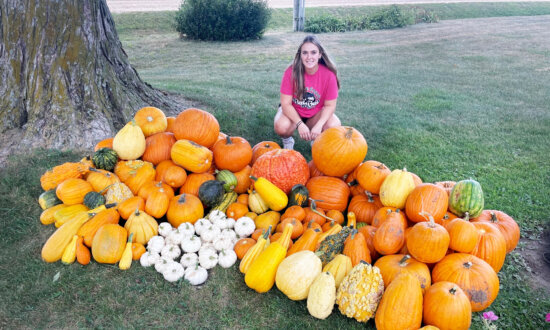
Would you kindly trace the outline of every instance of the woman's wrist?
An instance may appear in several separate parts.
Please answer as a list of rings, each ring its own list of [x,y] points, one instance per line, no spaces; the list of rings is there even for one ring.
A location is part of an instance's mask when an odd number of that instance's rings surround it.
[[[295,129],[299,129],[298,128],[302,123],[303,125],[303,121],[301,120],[297,122],[295,128]]]

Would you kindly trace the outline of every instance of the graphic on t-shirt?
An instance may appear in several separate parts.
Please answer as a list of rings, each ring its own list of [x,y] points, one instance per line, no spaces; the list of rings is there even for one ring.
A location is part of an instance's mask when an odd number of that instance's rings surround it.
[[[306,87],[303,100],[298,100],[297,98],[293,98],[293,103],[294,103],[304,108],[311,109],[318,105],[320,101],[320,95],[316,90],[311,87]]]

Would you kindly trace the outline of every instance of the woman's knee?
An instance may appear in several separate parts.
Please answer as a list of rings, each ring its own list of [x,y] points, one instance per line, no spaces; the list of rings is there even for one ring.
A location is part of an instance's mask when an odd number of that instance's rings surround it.
[[[334,113],[325,124],[323,128],[323,130],[333,127],[341,126],[341,122],[339,118],[338,118]]]

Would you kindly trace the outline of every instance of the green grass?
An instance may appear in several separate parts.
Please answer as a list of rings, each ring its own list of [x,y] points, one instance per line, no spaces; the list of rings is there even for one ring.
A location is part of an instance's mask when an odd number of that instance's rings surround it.
[[[503,210],[514,217],[521,226],[523,237],[538,237],[548,222],[550,167],[550,101],[548,77],[550,55],[546,41],[550,40],[549,17],[540,17],[445,21],[435,24],[422,24],[396,30],[324,34],[319,37],[337,63],[342,84],[337,111],[344,124],[356,127],[370,144],[367,158],[382,161],[392,169],[406,167],[427,182],[475,178],[483,185],[487,208]],[[127,272],[93,262],[88,266],[47,264],[40,259],[40,249],[54,229],[39,224],[40,210],[36,200],[41,192],[38,178],[46,169],[66,161],[76,161],[86,152],[80,151],[37,150],[28,155],[12,157],[0,173],[1,279],[0,326],[7,328],[35,327],[136,328],[140,327],[231,328],[362,328],[366,326],[342,316],[336,309],[327,320],[319,321],[308,315],[305,302],[292,302],[275,288],[266,294],[258,294],[247,288],[237,267],[212,270],[207,284],[197,289],[183,282],[170,284],[152,269],[145,269],[136,264]],[[115,15],[118,32],[130,60],[142,78],[155,87],[178,93],[198,102],[217,117],[224,132],[245,137],[252,145],[263,140],[277,140],[272,127],[281,76],[304,34],[286,32],[287,28],[268,31],[264,38],[255,42],[215,43],[181,41],[166,21],[161,28],[154,28],[155,17],[169,17],[170,13]],[[547,293],[530,287],[528,266],[518,251],[508,254],[503,270],[499,274],[501,285],[499,296],[490,308],[501,318],[495,323],[501,328],[541,329],[545,327],[544,315],[550,311],[550,300]],[[488,4],[461,4],[461,16],[472,8],[490,8]],[[297,149],[310,159],[310,145],[298,140]],[[474,313],[472,329],[482,328],[480,313]],[[523,7],[523,4],[492,4],[501,8]],[[539,9],[532,14],[544,13],[544,4],[528,4]],[[505,10],[492,10],[484,16],[496,16]],[[366,328],[375,328],[371,321]]]

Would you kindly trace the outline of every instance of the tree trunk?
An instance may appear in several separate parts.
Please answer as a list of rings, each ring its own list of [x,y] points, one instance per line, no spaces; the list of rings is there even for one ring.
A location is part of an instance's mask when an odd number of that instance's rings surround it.
[[[185,101],[157,90],[143,82],[130,64],[117,35],[112,17],[105,0],[0,0],[0,129],[4,142],[11,139],[14,146],[36,146],[61,149],[76,148],[89,148],[101,139],[112,136],[143,106],[155,106],[171,114],[175,114],[187,105]]]

